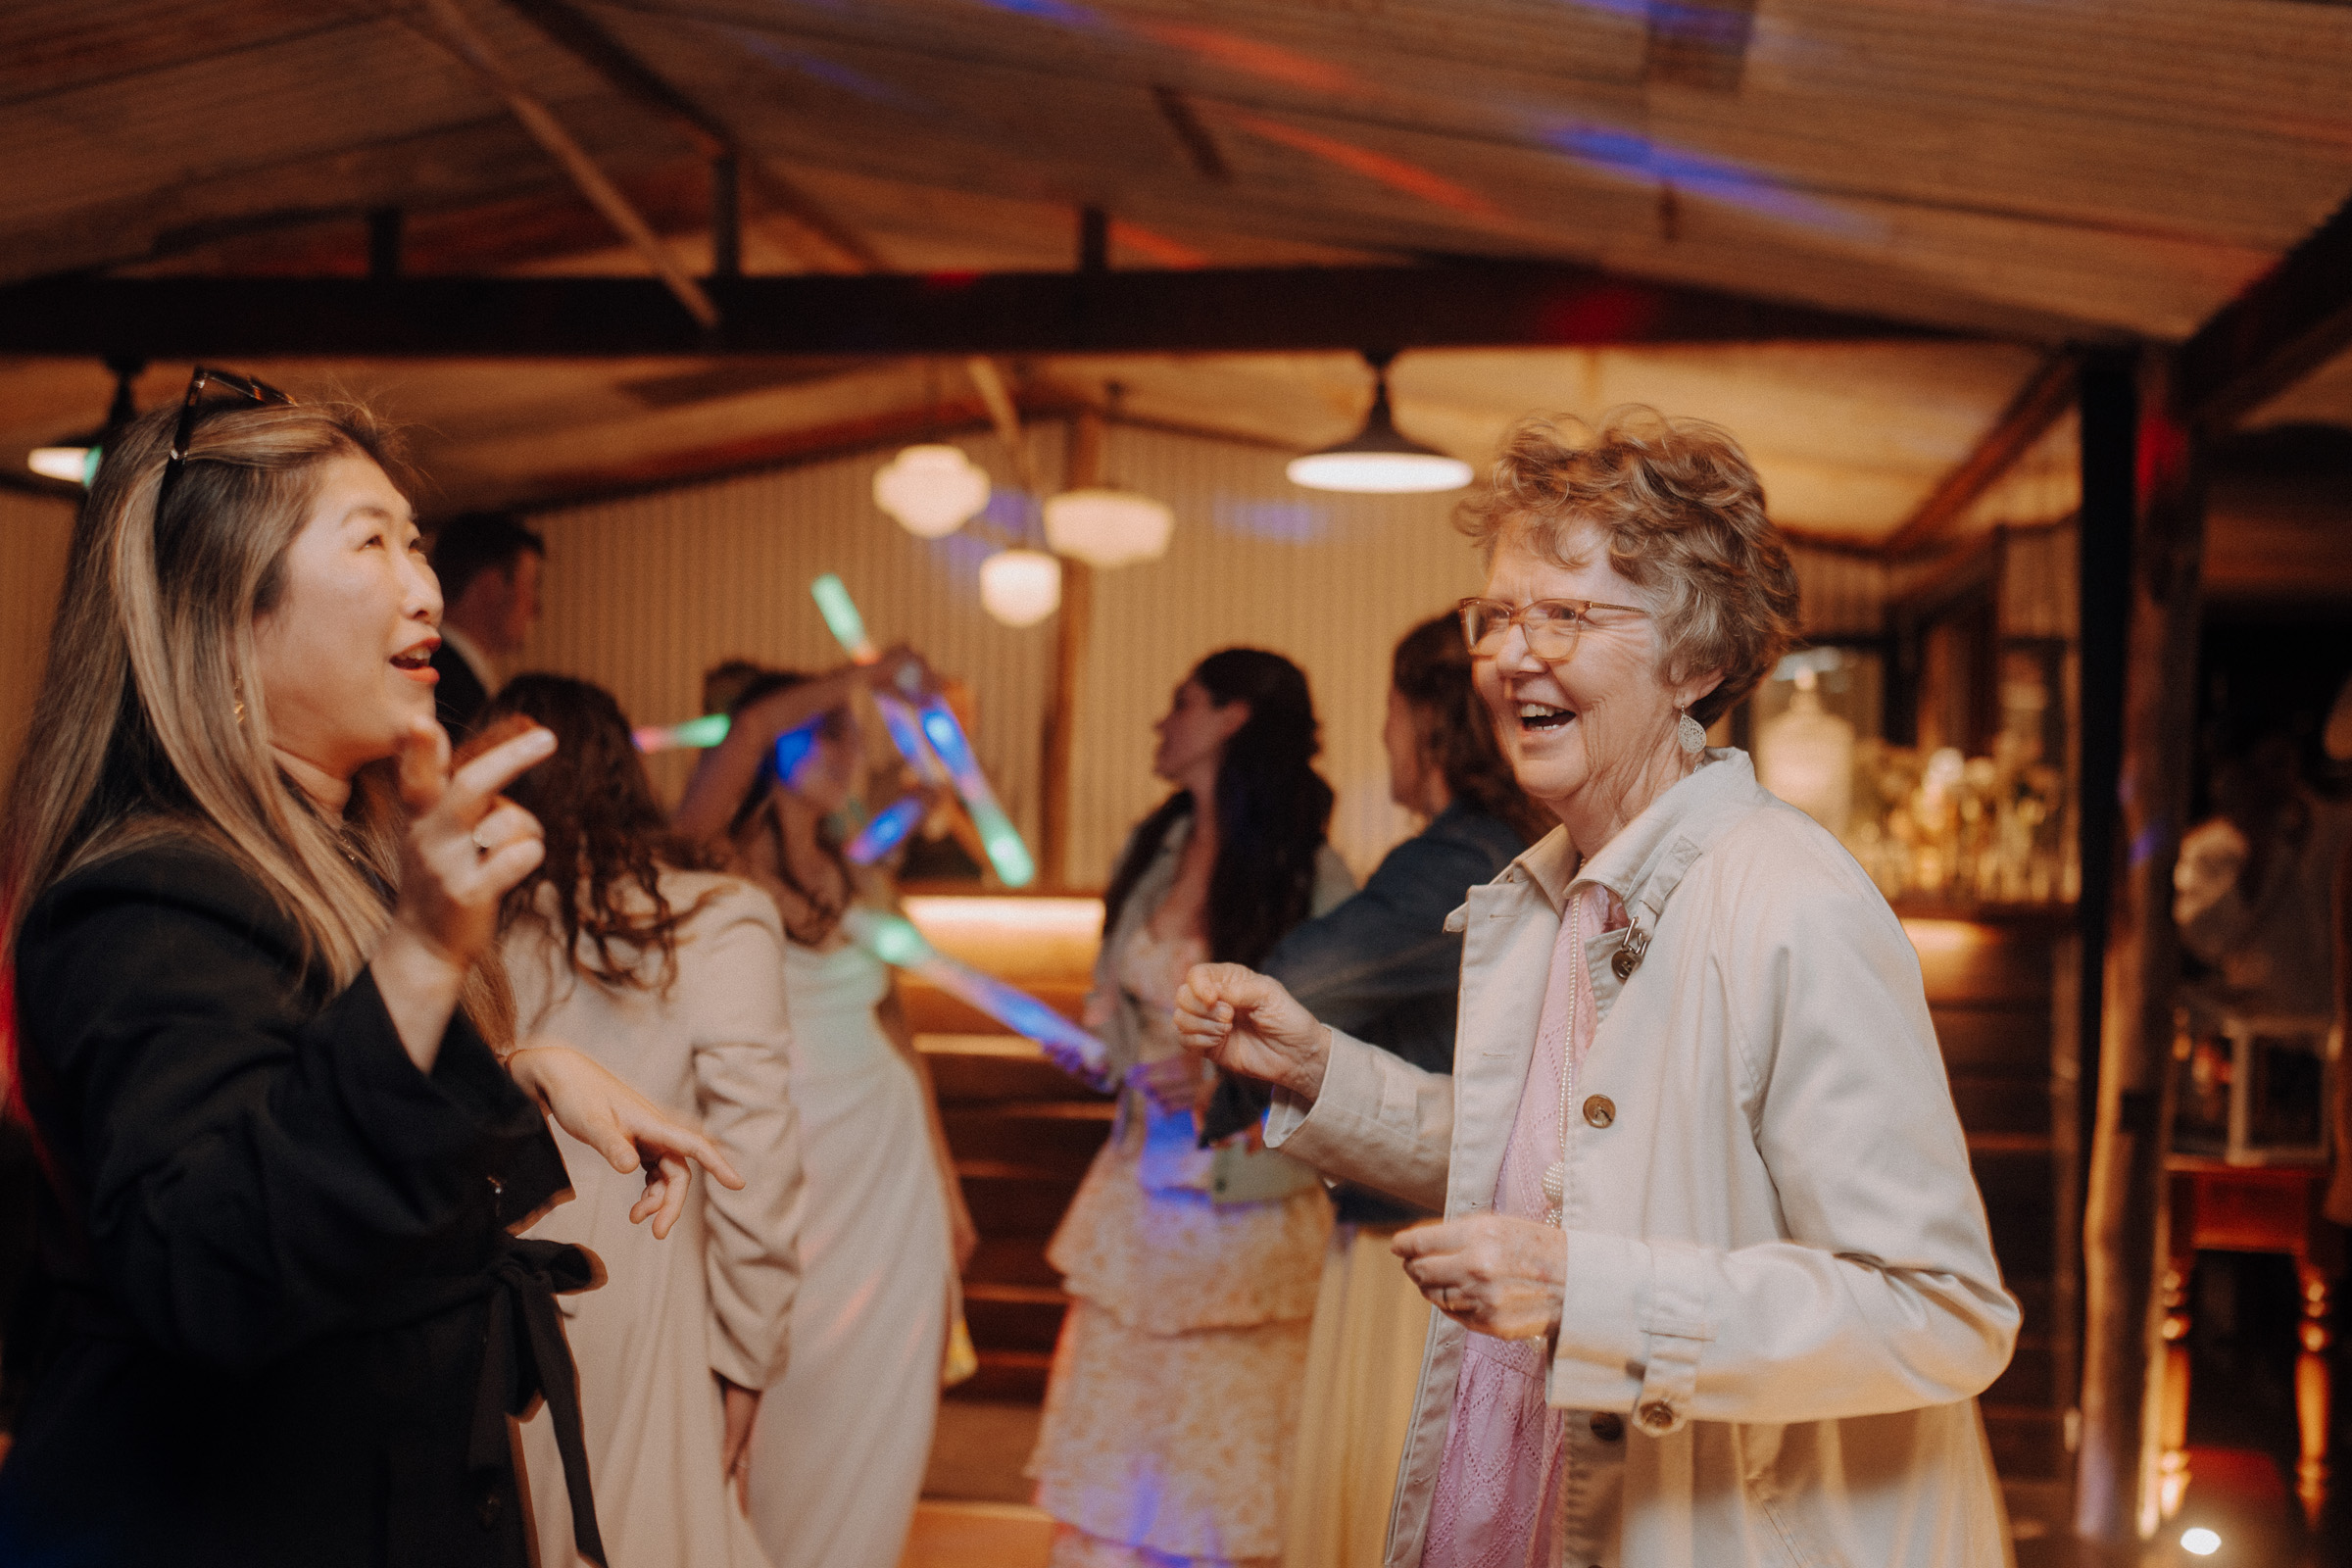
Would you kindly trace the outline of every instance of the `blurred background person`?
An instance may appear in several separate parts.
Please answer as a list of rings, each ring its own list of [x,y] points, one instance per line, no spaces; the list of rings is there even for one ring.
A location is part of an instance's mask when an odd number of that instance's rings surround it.
[[[1030,1464],[1040,1505],[1057,1521],[1051,1560],[1058,1568],[1120,1564],[1272,1563],[1279,1556],[1308,1335],[1332,1207],[1313,1172],[1258,1146],[1253,1130],[1203,1149],[1198,1119],[1217,1082],[1174,1039],[1173,998],[1188,968],[1207,957],[1255,962],[1300,921],[1329,909],[1352,891],[1351,878],[1325,839],[1334,795],[1310,764],[1320,746],[1307,679],[1289,660],[1256,649],[1228,649],[1206,657],[1176,689],[1170,711],[1157,723],[1153,772],[1177,790],[1133,832],[1105,894],[1104,935],[1086,1016],[1109,1049],[1110,1074],[1123,1083],[1117,1119],[1048,1250],[1073,1299],[1054,1354],[1038,1446]]]
[[[1519,788],[1473,684],[1471,659],[1456,612],[1415,625],[1395,649],[1384,730],[1393,801],[1422,820],[1422,830],[1390,852],[1359,893],[1282,939],[1262,964],[1316,1017],[1430,1072],[1451,1072],[1463,939],[1446,923],[1471,887],[1489,882],[1550,827],[1549,817]],[[1349,1568],[1378,1561],[1385,1538],[1431,1309],[1389,1247],[1397,1229],[1429,1214],[1361,1187],[1342,1183],[1335,1191],[1338,1223],[1326,1252],[1310,1337],[1283,1558],[1286,1568]],[[1262,1118],[1271,1093],[1251,1079],[1221,1081],[1204,1132],[1224,1138]]]
[[[525,673],[508,684],[482,713],[484,733],[514,714],[553,731],[559,753],[508,791],[543,824],[546,858],[505,900],[504,949],[521,1028],[580,1049],[674,1117],[699,1125],[748,1182],[741,1192],[707,1185],[664,1242],[630,1224],[631,1184],[563,1138],[577,1198],[543,1217],[527,1234],[588,1247],[608,1272],[603,1289],[562,1303],[576,1362],[590,1474],[600,1479],[599,1519],[611,1561],[641,1568],[767,1568],[740,1500],[740,1483],[760,1393],[783,1374],[799,1266],[794,1239],[802,1168],[789,1088],[784,935],[773,900],[752,883],[701,868],[699,852],[673,839],[618,705],[604,689],[567,677]],[[541,1568],[581,1562],[563,1498],[554,1434],[543,1410],[522,1426]]]
[[[976,1243],[930,1086],[886,964],[850,940],[841,923],[852,903],[887,901],[887,887],[848,864],[826,827],[862,778],[864,751],[851,699],[862,685],[929,674],[912,655],[896,650],[874,665],[846,667],[818,677],[771,672],[740,690],[727,738],[698,764],[676,823],[773,898],[786,938],[781,970],[791,1023],[792,1092],[800,1122],[805,1179],[799,1230],[802,1276],[791,1321],[792,1359],[782,1379],[769,1384],[750,1446],[749,1505],[756,1532],[775,1568],[895,1568],[902,1553],[929,1456],[956,1275]]]
[[[538,618],[545,547],[542,537],[506,512],[474,512],[453,517],[435,534],[430,559],[446,606],[440,625],[442,641],[431,662],[440,678],[435,690],[436,713],[455,744],[473,732],[482,709],[501,686],[497,662],[517,655]]]

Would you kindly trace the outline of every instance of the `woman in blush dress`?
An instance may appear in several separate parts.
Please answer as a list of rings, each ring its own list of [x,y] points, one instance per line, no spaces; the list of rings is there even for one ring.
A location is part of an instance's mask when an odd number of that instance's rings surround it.
[[[782,1374],[799,1269],[792,1232],[802,1170],[788,1082],[783,933],[772,900],[750,882],[691,867],[697,857],[672,839],[618,704],[600,687],[542,673],[512,680],[483,713],[485,729],[514,713],[553,731],[560,753],[509,791],[544,824],[547,858],[508,898],[503,947],[523,1026],[581,1050],[675,1117],[700,1124],[749,1183],[740,1193],[707,1185],[664,1243],[630,1225],[631,1184],[565,1143],[577,1196],[537,1221],[528,1235],[588,1247],[607,1268],[604,1289],[561,1302],[577,1365],[590,1472],[601,1480],[600,1520],[612,1560],[635,1568],[767,1568],[735,1492],[761,1391]],[[542,1568],[581,1562],[562,1496],[553,1431],[543,1411],[522,1427]]]
[[[775,1568],[894,1568],[902,1554],[930,1451],[955,1275],[974,1241],[920,1056],[914,1052],[889,970],[841,929],[851,903],[871,898],[824,829],[855,787],[863,753],[849,700],[858,683],[922,667],[911,656],[894,654],[878,665],[812,678],[774,673],[751,684],[737,700],[730,734],[698,770],[678,820],[718,826],[715,842],[732,867],[773,897],[787,937],[781,967],[792,1030],[792,1090],[801,1127],[805,1182],[798,1224],[803,1282],[792,1312],[790,1367],[765,1392],[749,1449],[750,1518]],[[776,741],[787,734],[801,736],[780,758]]]
[[[1189,967],[1206,957],[1262,956],[1294,925],[1340,903],[1353,884],[1324,839],[1333,794],[1310,765],[1319,742],[1305,676],[1286,659],[1259,650],[1228,649],[1203,660],[1179,687],[1159,725],[1153,771],[1179,789],[1137,828],[1119,861],[1105,900],[1105,934],[1088,1011],[1124,1082],[1117,1121],[1048,1251],[1074,1298],[1055,1353],[1040,1441],[1031,1465],[1040,1503],[1057,1522],[1051,1560],[1057,1566],[1271,1563],[1282,1550],[1284,1498],[1331,1204],[1310,1170],[1258,1148],[1252,1131],[1202,1150],[1196,1121],[1217,1083],[1182,1051],[1171,1026],[1175,993]]]

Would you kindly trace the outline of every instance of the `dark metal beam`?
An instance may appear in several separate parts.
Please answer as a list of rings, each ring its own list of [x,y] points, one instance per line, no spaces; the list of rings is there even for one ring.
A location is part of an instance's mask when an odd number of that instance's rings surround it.
[[[724,320],[705,333],[659,282],[648,279],[405,277],[393,280],[63,277],[0,289],[0,353],[88,356],[130,352],[157,360],[331,357],[606,357],[631,355],[853,355],[1290,351],[1676,342],[1951,338],[1941,329],[1699,290],[1630,282],[1586,269],[1539,265],[1462,264],[1415,268],[1275,269],[982,274],[761,276],[710,282]]]
[[[2196,423],[2210,430],[2227,426],[2352,346],[2352,198],[2196,331],[2178,353],[2182,404]]]
[[[2049,357],[2024,384],[1968,456],[1945,476],[1900,527],[1880,546],[1885,555],[1900,556],[1931,543],[1961,516],[1967,507],[1992,487],[2050,428],[2075,401],[2081,355],[2076,349],[2063,349]]]

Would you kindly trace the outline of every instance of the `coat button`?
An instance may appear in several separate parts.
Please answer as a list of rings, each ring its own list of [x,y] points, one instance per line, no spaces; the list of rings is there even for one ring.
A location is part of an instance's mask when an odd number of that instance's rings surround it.
[[[1593,1437],[1604,1443],[1615,1443],[1623,1438],[1623,1421],[1617,1414],[1600,1411],[1590,1416],[1589,1427]]]
[[[486,1531],[495,1530],[503,1512],[503,1499],[495,1491],[484,1494],[478,1506],[477,1512],[481,1528]]]
[[[1652,1401],[1642,1406],[1637,1414],[1639,1424],[1645,1430],[1653,1433],[1664,1432],[1672,1426],[1674,1419],[1674,1412],[1671,1406],[1663,1401]]]
[[[1583,1106],[1583,1115],[1587,1122],[1594,1128],[1604,1129],[1612,1125],[1615,1117],[1615,1108],[1612,1101],[1604,1096],[1595,1095],[1587,1099]]]

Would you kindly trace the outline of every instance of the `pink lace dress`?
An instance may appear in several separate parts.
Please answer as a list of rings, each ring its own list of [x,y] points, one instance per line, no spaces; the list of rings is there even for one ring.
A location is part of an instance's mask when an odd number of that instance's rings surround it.
[[[1562,1415],[1545,1402],[1545,1341],[1504,1341],[1472,1332],[1465,1342],[1421,1568],[1525,1568],[1550,1562],[1563,1460]],[[1574,1070],[1591,1047],[1597,1020],[1584,951],[1588,938],[1628,923],[1609,890],[1589,884],[1574,891],[1553,955],[1535,1046],[1494,1194],[1496,1213],[1556,1224],[1555,1208],[1544,1191],[1544,1172],[1565,1153],[1565,1115],[1574,1096]]]

